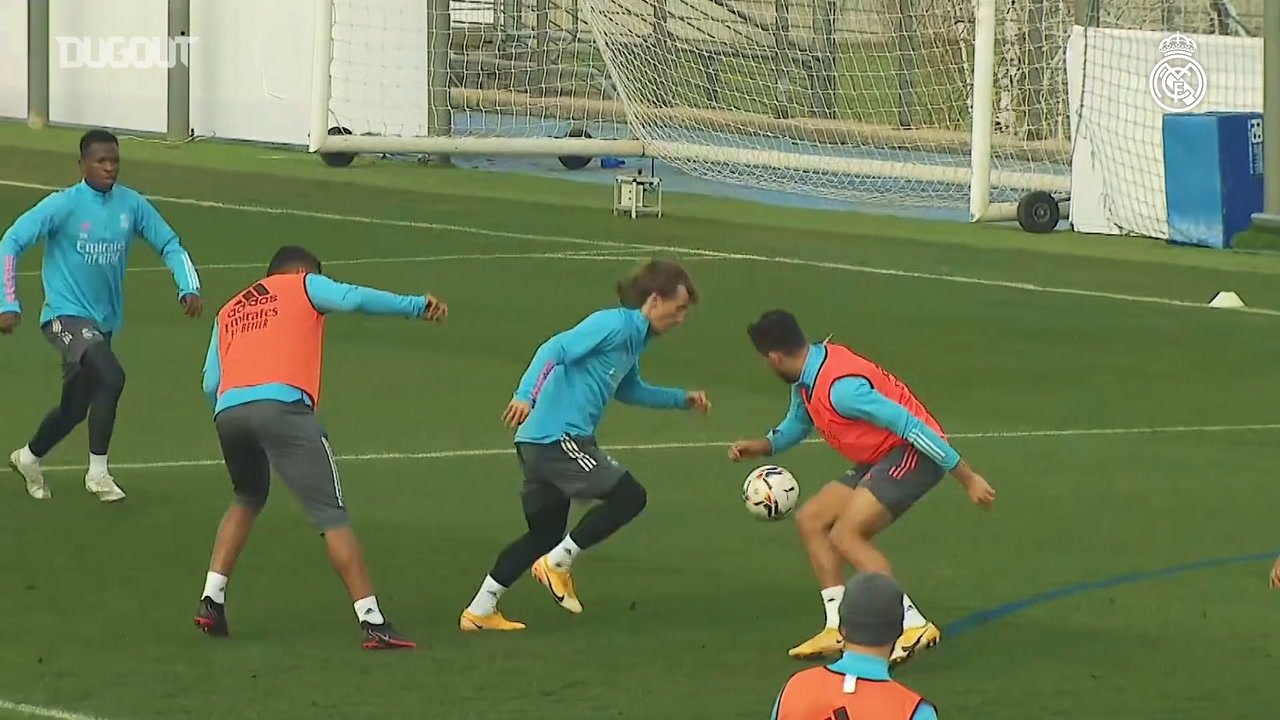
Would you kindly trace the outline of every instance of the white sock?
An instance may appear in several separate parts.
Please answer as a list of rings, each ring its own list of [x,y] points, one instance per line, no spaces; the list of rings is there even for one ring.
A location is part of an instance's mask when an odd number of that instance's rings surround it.
[[[839,627],[839,607],[844,595],[844,586],[833,586],[820,590],[826,617],[825,624],[826,629],[834,629]]]
[[[38,465],[41,459],[33,454],[28,446],[25,446],[19,450],[19,461],[24,464],[34,464]]]
[[[91,453],[89,456],[89,474],[106,474],[109,472],[108,467],[108,456],[104,455],[96,455]]]
[[[491,577],[486,575],[481,587],[467,609],[471,613],[478,616],[487,616],[496,612],[498,601],[507,589]]]
[[[202,597],[209,597],[215,602],[221,604],[226,604],[225,594],[228,577],[214,572],[208,572],[207,574]]]
[[[903,597],[904,616],[903,627],[904,630],[923,627],[929,623],[926,619],[907,595],[904,592]]]
[[[548,555],[549,562],[555,569],[563,571],[570,569],[573,561],[582,550],[571,538],[568,534]]]
[[[354,609],[358,620],[376,625],[380,625],[386,623],[385,619],[378,606],[376,597],[371,595],[356,601],[354,604]]]

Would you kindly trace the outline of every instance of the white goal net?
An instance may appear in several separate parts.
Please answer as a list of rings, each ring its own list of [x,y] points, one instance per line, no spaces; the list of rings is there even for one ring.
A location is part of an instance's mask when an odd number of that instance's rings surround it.
[[[646,153],[704,178],[817,196],[921,205],[971,204],[971,168],[978,167],[980,201],[1011,201],[1030,189],[1067,191],[1070,149],[1064,53],[1070,27],[1069,0],[986,0],[990,29],[985,60],[978,43],[978,18],[968,0],[323,0],[330,41],[321,71],[328,89],[323,131],[336,126],[354,135],[342,147],[370,151],[575,155],[583,146],[557,140],[572,135],[631,141],[613,146],[597,142],[591,150]],[[975,102],[988,110],[989,132],[974,132]],[[987,67],[987,88],[974,85],[975,68]]]
[[[1075,30],[1077,0],[316,0],[323,9],[316,31],[331,41],[320,45],[312,149],[456,154],[584,156],[645,154],[710,180],[837,199],[921,206],[969,205],[972,219],[1009,219],[1011,204],[1030,190],[1045,190],[1063,197],[1072,189],[1073,123],[1098,141],[1093,147],[1116,163],[1147,163],[1160,146],[1129,125],[1142,100],[1118,91],[1137,73],[1144,80],[1155,57],[1089,47],[1082,104],[1070,104],[1067,49]],[[1226,0],[1099,0],[1102,27],[1159,28],[1235,27],[1206,8],[1231,6]],[[321,146],[316,137],[337,127],[353,135]],[[1106,169],[1107,180],[1125,177],[1120,170]]]

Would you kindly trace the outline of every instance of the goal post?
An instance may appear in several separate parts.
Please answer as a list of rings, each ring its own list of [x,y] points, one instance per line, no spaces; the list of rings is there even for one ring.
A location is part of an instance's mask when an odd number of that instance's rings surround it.
[[[316,35],[310,151],[322,153],[393,153],[502,156],[650,157],[709,180],[842,200],[967,209],[973,221],[1012,219],[1018,198],[1033,190],[1064,196],[1070,190],[1070,131],[1064,54],[1072,23],[1069,0],[424,0],[316,0]]]

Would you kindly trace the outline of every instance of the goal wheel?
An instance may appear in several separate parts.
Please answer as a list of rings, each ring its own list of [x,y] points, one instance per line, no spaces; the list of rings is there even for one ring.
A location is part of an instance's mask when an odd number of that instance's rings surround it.
[[[348,167],[354,160],[356,155],[352,153],[320,153],[320,157],[325,164],[330,167]],[[327,134],[331,136],[340,135],[349,135],[353,134],[351,130],[347,128],[339,126],[329,127]]]
[[[561,165],[567,169],[572,170],[578,170],[584,168],[592,162],[593,158],[585,156],[559,156],[558,159]],[[591,138],[591,136],[585,127],[574,125],[568,132],[567,137],[576,137]]]
[[[1053,231],[1057,226],[1061,218],[1058,200],[1048,192],[1036,191],[1024,195],[1020,200],[1017,207],[1017,219],[1019,224],[1024,231],[1032,233],[1048,233]]]

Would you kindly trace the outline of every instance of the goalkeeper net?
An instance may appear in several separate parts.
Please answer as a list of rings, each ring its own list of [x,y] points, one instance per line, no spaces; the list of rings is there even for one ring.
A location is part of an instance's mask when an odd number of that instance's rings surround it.
[[[994,76],[985,96],[974,84],[975,64],[981,62],[976,42],[976,18],[968,0],[637,0],[588,0],[585,6],[602,56],[618,83],[632,130],[659,156],[693,174],[718,180],[837,198],[923,204],[968,203],[972,153],[982,153],[991,167],[995,200],[1012,200],[1027,188],[1060,189],[1068,148],[1062,51],[1065,34],[1057,2],[1036,7],[1014,0],[992,4],[1004,10],[994,42]],[[984,148],[973,144],[973,107],[985,101],[994,115]]]
[[[934,205],[970,203],[970,167],[990,168],[991,186],[978,185],[984,200],[1008,201],[1031,189],[1066,191],[1070,145],[1064,53],[1071,23],[1070,0],[985,0],[995,25],[987,48],[988,88],[974,87],[975,64],[984,68],[975,10],[967,0],[416,0],[324,0],[329,27],[327,125],[385,140],[361,146],[422,152],[564,154],[552,140],[572,135],[643,142],[644,153],[711,180],[847,200],[891,200],[898,204]],[[991,130],[974,136],[974,105],[987,106]]]
[[[579,154],[565,137],[580,136],[621,141],[593,148],[622,155],[638,150],[706,179],[830,198],[924,206],[969,205],[975,218],[1034,189],[1064,194],[1072,189],[1073,129],[1092,138],[1100,175],[1112,188],[1131,183],[1133,193],[1116,193],[1107,201],[1117,214],[1161,212],[1138,207],[1152,191],[1151,166],[1159,156],[1159,137],[1151,137],[1146,74],[1159,56],[1155,48],[1104,47],[1101,34],[1075,39],[1084,51],[1082,92],[1069,93],[1067,46],[1077,34],[1076,0],[316,0],[324,9],[317,30],[330,39],[319,56],[323,123],[363,137],[360,150],[562,156]],[[1224,33],[1254,32],[1261,0],[1098,0],[1101,27]],[[1217,109],[1253,106],[1249,81],[1261,88],[1261,72],[1219,86]],[[1122,225],[1146,233],[1151,223],[1135,218]]]

